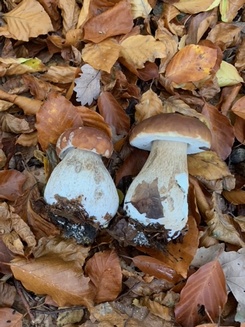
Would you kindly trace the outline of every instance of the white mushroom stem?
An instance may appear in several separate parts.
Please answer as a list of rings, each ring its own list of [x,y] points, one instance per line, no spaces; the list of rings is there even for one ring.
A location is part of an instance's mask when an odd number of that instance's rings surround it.
[[[159,224],[170,230],[168,235],[170,237],[184,228],[186,224],[188,216],[188,206],[187,202],[188,188],[187,150],[187,144],[182,142],[166,141],[154,141],[151,150],[150,154],[145,164],[140,172],[132,182],[127,192],[124,203],[124,208],[130,217],[145,225],[152,224]]]
[[[98,223],[101,227],[105,227],[108,225],[109,221],[117,212],[119,200],[118,199],[118,194],[114,183],[109,173],[103,163],[100,155],[90,151],[75,149],[70,149],[63,160],[56,166],[49,179],[44,192],[44,197],[47,203],[52,204],[57,203],[57,196],[64,197],[69,200],[78,199],[90,217],[94,217],[94,221]]]

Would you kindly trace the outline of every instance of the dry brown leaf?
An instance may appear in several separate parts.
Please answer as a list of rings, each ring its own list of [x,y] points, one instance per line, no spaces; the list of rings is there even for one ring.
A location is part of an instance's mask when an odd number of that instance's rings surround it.
[[[180,11],[174,6],[168,3],[164,3],[163,12],[164,25],[173,35],[180,36],[180,37],[184,35],[185,31],[185,27],[183,23],[182,25],[175,22],[175,18],[180,14]]]
[[[98,43],[109,37],[124,34],[130,32],[133,26],[133,19],[129,2],[125,0],[120,1],[111,8],[100,14],[90,19],[85,23],[84,27],[84,39],[91,41],[95,43]],[[115,24],[115,19],[116,21],[117,24]]]
[[[142,94],[142,96],[139,103],[135,106],[136,111],[135,112],[135,118],[137,122],[138,123],[143,120],[163,112],[163,107],[162,102],[155,92],[153,92],[150,88],[149,90]]]
[[[205,212],[206,220],[209,230],[209,232],[212,236],[221,241],[236,245],[240,247],[245,247],[245,243],[242,235],[236,226],[232,217],[227,214],[223,214],[219,205],[218,200],[218,195],[214,193],[212,196],[212,204],[210,210]]]
[[[131,36],[127,38],[121,42],[121,49],[120,54],[126,61],[137,69],[142,69],[147,61],[154,62],[156,58],[164,58],[167,56],[167,52],[166,47],[164,43],[160,41],[156,41],[154,37],[150,35],[134,35],[136,36]]]
[[[43,72],[47,70],[46,66],[44,65],[40,59],[36,58],[0,58],[0,76],[4,76],[19,75],[28,73]]]
[[[62,28],[63,35],[67,35],[65,34],[70,30],[75,28],[77,24],[80,11],[79,7],[75,0],[68,0],[70,1],[64,0],[58,0],[57,2],[58,6],[61,11],[61,15],[63,19],[63,30]]]
[[[78,69],[78,68],[66,65],[62,66],[58,65],[53,65],[48,68],[48,71],[40,76],[40,79],[43,80],[54,83],[59,83],[63,84],[72,83],[74,80],[77,74],[79,73],[80,69]]]
[[[229,48],[233,46],[237,46],[240,42],[241,36],[241,27],[232,24],[222,23],[223,22],[216,24],[211,30],[208,35],[207,39],[218,45],[223,49]]]
[[[187,277],[187,272],[195,254],[198,247],[199,241],[199,236],[197,226],[195,221],[193,217],[189,216],[188,225],[189,230],[184,236],[182,242],[178,243],[169,242],[166,247],[165,251],[159,251],[154,249],[146,248],[138,248],[143,252],[144,252],[157,259],[165,263],[172,268],[179,274],[185,278]]]
[[[214,48],[208,46],[191,44],[184,47],[178,52],[174,56],[171,60],[167,66],[166,70],[165,77],[173,83],[174,87],[178,87],[185,88],[189,89],[197,87],[199,82],[206,80],[211,77],[216,64],[217,56],[217,50]]]
[[[13,201],[19,196],[23,193],[23,185],[26,181],[26,177],[20,172],[16,170],[3,170],[5,171],[0,171],[0,198],[8,200]]]
[[[234,19],[237,14],[239,10],[244,4],[244,0],[235,0],[231,1],[221,0],[220,2],[219,11],[220,9],[221,18],[223,22],[230,22]]]
[[[147,18],[152,9],[151,5],[149,4],[148,0],[130,0],[131,7],[131,11],[134,19],[140,17]]]
[[[120,327],[124,327],[126,320],[128,324],[128,322],[129,316],[125,313],[120,313],[120,310],[118,310],[113,307],[113,303],[106,302],[95,306],[90,309],[91,320],[99,322],[99,323],[98,327],[112,327],[112,321],[115,326]],[[92,325],[88,325],[88,327],[95,327],[94,322]],[[130,326],[132,327],[136,327],[136,325],[134,326]]]
[[[33,131],[33,127],[32,129],[29,124],[25,119],[19,118],[11,114],[7,113],[3,113],[2,116],[0,113],[0,122],[1,130],[7,132],[11,132],[16,134],[23,133],[29,133]]]
[[[22,327],[23,318],[23,314],[22,314],[15,310],[14,309],[5,307],[6,308],[0,308],[1,324],[2,326],[0,327],[4,327],[6,326],[5,322],[7,322],[9,325],[9,322],[11,322],[11,326],[18,327]]]
[[[228,191],[224,190],[222,193],[226,200],[235,205],[244,204],[245,204],[245,191],[240,189],[233,189],[235,190]]]
[[[171,321],[172,318],[171,313],[171,309],[166,306],[163,305],[156,301],[151,300],[149,297],[143,297],[141,300],[140,298],[139,305],[135,300],[134,304],[138,306],[143,306],[147,307],[149,311],[153,313],[155,315],[161,318],[165,321]]]
[[[0,100],[0,111],[3,112],[1,111],[6,111],[13,105],[12,103],[8,101]]]
[[[16,287],[9,284],[2,282],[0,284],[0,294],[1,292],[0,306],[3,307],[5,306],[10,307],[12,306],[15,300],[16,294],[17,293],[15,288]],[[1,313],[0,315],[1,317]]]
[[[244,70],[245,64],[244,58],[245,56],[245,39],[243,39],[239,47],[238,48],[236,55],[235,62],[235,67],[239,70],[237,71],[241,71]]]
[[[184,327],[196,326],[195,325],[203,320],[206,312],[214,321],[220,316],[220,310],[222,310],[227,300],[227,295],[225,277],[219,261],[215,260],[208,263],[203,266],[195,273],[189,277],[186,284],[182,290],[180,296],[180,301],[175,308],[175,316],[178,323],[179,323]],[[203,309],[206,311],[199,311]]]
[[[37,37],[38,35],[45,34],[53,30],[53,27],[50,18],[43,8],[37,0],[24,0],[12,10],[6,14],[4,14],[4,18],[6,21],[8,30],[11,34],[14,39],[25,41],[29,41],[29,38],[33,37]]]
[[[63,96],[57,93],[49,93],[47,99],[42,106],[36,115],[36,127],[38,134],[38,140],[43,150],[46,150],[50,144],[55,144],[58,138],[66,129],[74,127],[78,127],[83,125],[82,120],[75,106]]]
[[[223,189],[230,190],[235,187],[235,179],[229,170],[229,169],[224,161],[222,161],[216,153],[212,151],[205,151],[199,154],[189,155],[188,158],[188,168],[189,174],[196,177],[200,180],[211,189],[217,192],[222,193]]]
[[[119,56],[120,50],[120,46],[114,39],[110,38],[109,38],[97,44],[94,44],[90,43],[86,44],[82,51],[82,56],[83,60],[94,68],[98,70],[102,70],[107,72],[110,73],[112,67],[115,63]]]
[[[245,96],[242,96],[241,98],[236,101],[233,105],[231,109],[237,116],[245,120]]]
[[[83,25],[87,22],[90,17],[91,19],[92,14],[90,9],[91,7],[91,0],[84,0],[82,8],[81,8],[78,20],[77,27],[78,29],[83,27]]]
[[[121,291],[122,285],[122,275],[120,263],[119,258],[115,251],[111,250],[100,252],[96,253],[93,257],[89,259],[86,265],[85,270],[86,273],[90,278],[92,282],[96,289],[95,303],[98,303],[107,301],[111,301],[115,300]]]
[[[21,134],[18,138],[16,142],[16,144],[19,144],[23,146],[28,147],[37,145],[38,140],[37,139],[37,132],[35,131],[31,133],[29,133]]]
[[[94,296],[93,291],[90,286],[90,279],[84,276],[80,265],[73,261],[64,261],[57,255],[51,253],[32,260],[27,260],[23,258],[15,258],[11,264],[11,269],[16,279],[21,281],[25,288],[37,294],[46,294],[52,297],[53,300],[60,306],[65,306],[80,305],[91,306]]]
[[[244,144],[245,142],[245,120],[239,117],[236,117],[234,125],[234,132],[235,136],[240,143]]]
[[[128,133],[130,126],[130,121],[128,116],[120,105],[114,97],[110,92],[102,92],[99,97],[98,100],[98,108],[100,113],[103,117],[106,123],[110,126],[112,130],[113,136],[116,139],[119,134],[120,138]]]
[[[204,11],[208,11],[218,6],[219,5],[219,1],[211,0],[207,0],[204,2],[202,2],[198,0],[180,0],[180,1],[173,4],[176,8],[182,12],[186,13],[195,14]]]
[[[134,265],[146,274],[153,276],[159,279],[165,279],[170,282],[173,282],[174,284],[179,280],[179,276],[178,275],[174,269],[169,267],[167,264],[158,259],[148,256],[143,255],[139,255],[132,258]]]

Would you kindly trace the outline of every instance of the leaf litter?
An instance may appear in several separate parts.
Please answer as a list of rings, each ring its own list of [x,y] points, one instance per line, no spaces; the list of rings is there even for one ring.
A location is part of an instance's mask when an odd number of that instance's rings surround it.
[[[232,1],[140,1],[136,0],[106,1],[21,0],[17,1],[4,0],[0,5],[1,16],[0,95],[0,216],[1,326],[153,326],[189,326],[245,326],[244,282],[245,163],[244,66],[244,1],[238,0]],[[161,225],[157,232],[132,223],[123,210],[123,199],[132,180],[139,172],[147,158],[148,152],[131,147],[127,139],[132,127],[143,120],[158,114],[177,112],[200,120],[209,127],[212,135],[211,150],[188,157],[190,187],[188,200],[189,210],[188,225],[179,239],[163,244],[164,232]],[[64,205],[56,208],[48,206],[43,199],[44,188],[53,169],[59,161],[55,151],[55,145],[60,135],[69,128],[88,126],[100,129],[113,140],[114,155],[104,162],[117,187],[120,203],[117,214],[105,230],[100,229],[90,245],[79,244],[79,215],[75,209],[66,211]],[[155,195],[154,190],[143,184],[139,192]],[[136,206],[144,207],[148,199],[141,203],[135,202]]]

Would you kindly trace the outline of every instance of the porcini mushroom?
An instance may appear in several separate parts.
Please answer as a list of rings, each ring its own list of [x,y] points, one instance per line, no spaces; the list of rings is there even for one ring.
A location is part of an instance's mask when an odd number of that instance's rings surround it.
[[[54,169],[47,183],[44,193],[44,198],[48,204],[52,204],[57,203],[58,198],[62,197],[71,200],[79,200],[84,209],[94,222],[101,227],[106,227],[112,217],[116,214],[119,203],[118,194],[114,183],[102,160],[101,156],[109,158],[113,151],[113,145],[110,138],[101,130],[91,127],[82,126],[78,128],[72,128],[65,131],[59,138],[57,142],[56,149],[57,153],[62,160]]]
[[[158,224],[163,225],[167,231],[167,239],[176,238],[187,223],[188,213],[188,206],[187,202],[188,190],[188,179],[187,154],[191,154],[200,152],[210,147],[211,137],[210,131],[206,125],[196,118],[174,113],[162,113],[144,120],[134,127],[129,138],[130,144],[138,148],[151,151],[148,158],[140,173],[135,178],[129,187],[125,197],[124,208],[128,216],[144,225],[159,226]]]

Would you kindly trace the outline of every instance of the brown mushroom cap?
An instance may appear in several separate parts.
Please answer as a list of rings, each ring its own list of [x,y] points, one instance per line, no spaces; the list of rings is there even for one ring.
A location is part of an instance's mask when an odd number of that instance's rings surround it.
[[[92,127],[82,126],[78,128],[72,128],[68,129],[63,133],[60,136],[57,142],[56,147],[56,151],[59,157],[63,159],[66,154],[70,149],[75,148],[83,150],[91,151],[98,154],[108,158],[112,155],[113,149],[113,145],[111,140],[107,134],[101,130]]]
[[[209,148],[211,143],[211,133],[207,126],[198,119],[194,117],[185,116],[177,113],[162,113],[144,120],[134,127],[129,138],[130,144],[140,149],[151,150],[152,142],[158,140],[181,142],[187,143],[187,154],[197,153]]]

